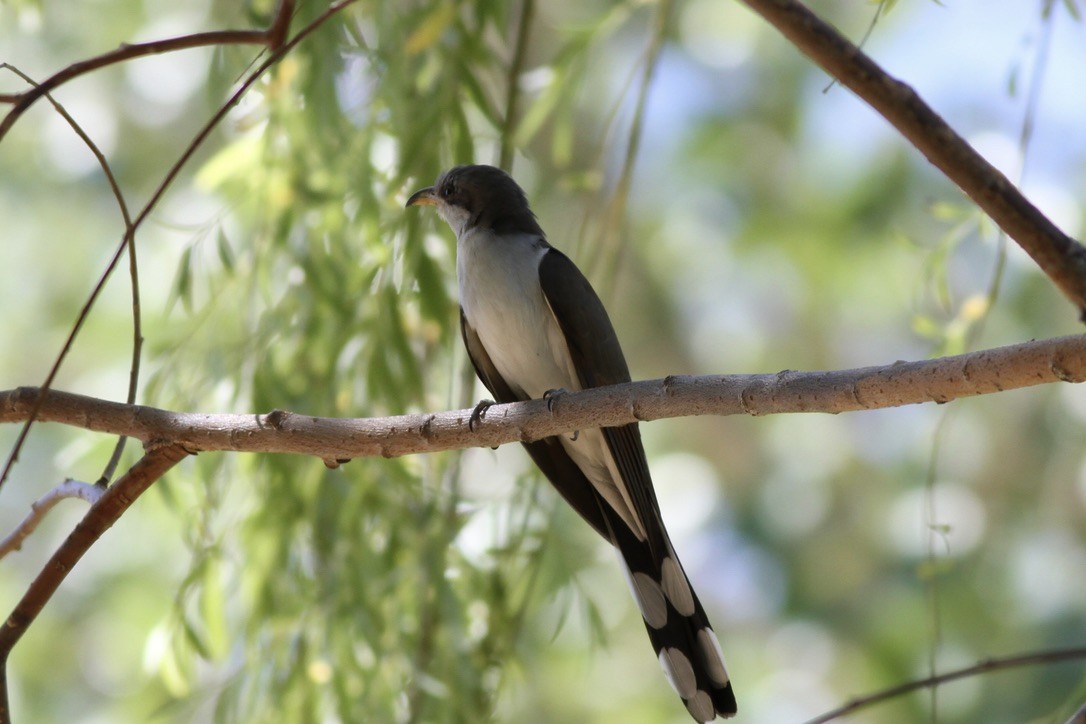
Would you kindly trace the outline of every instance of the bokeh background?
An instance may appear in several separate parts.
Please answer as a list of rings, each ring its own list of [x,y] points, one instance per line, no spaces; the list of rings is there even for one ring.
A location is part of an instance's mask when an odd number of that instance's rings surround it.
[[[534,3],[514,125],[503,122],[521,2],[359,2],[298,47],[256,86],[196,154],[138,236],[145,346],[139,401],[179,410],[248,412],[279,408],[320,415],[367,416],[471,406],[484,393],[467,372],[456,324],[453,238],[433,216],[402,209],[406,195],[455,162],[496,162],[503,144],[516,151],[513,168],[554,244],[576,258],[608,303],[635,376],[832,369],[916,359],[1080,331],[1073,310],[1028,259],[872,111],[825,76],[741,3],[725,0]],[[9,666],[16,720],[40,722],[247,721],[687,722],[658,667],[613,556],[530,470],[519,447],[495,450],[353,462],[338,470],[287,456],[205,454],[186,462],[146,494],[83,560],[15,651]],[[800,722],[862,693],[995,656],[1082,643],[1086,624],[1086,389],[1061,385],[912,408],[849,414],[670,420],[641,426],[659,494],[675,543],[723,642],[745,722]],[[810,2],[811,7],[908,83],[1067,232],[1082,237],[1086,157],[1086,37],[1076,1]],[[93,157],[63,120],[42,101],[0,143],[1,388],[39,383],[123,233],[117,205]],[[141,207],[196,132],[251,67],[255,46],[183,51],[116,65],[67,84],[55,94],[107,155],[133,208]],[[15,2],[0,3],[0,59],[37,78],[123,43],[268,22],[272,2]],[[1082,662],[978,676],[862,712],[854,721],[1063,722],[1086,698]],[[123,400],[131,345],[130,284],[123,269],[110,282],[60,375],[57,388]],[[39,424],[2,494],[0,530],[7,532],[40,494],[64,478],[97,479],[113,441],[80,431]],[[66,501],[0,569],[0,602],[8,610],[84,510]],[[301,2],[296,29],[325,6]],[[0,89],[24,87],[4,71]],[[0,429],[6,451],[18,429]]]

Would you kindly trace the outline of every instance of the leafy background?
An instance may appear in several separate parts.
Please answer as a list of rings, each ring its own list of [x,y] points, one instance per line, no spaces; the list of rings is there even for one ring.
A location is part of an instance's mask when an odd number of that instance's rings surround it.
[[[496,162],[504,145],[552,241],[579,261],[608,301],[636,379],[676,373],[755,372],[880,364],[1078,331],[1073,310],[1034,267],[870,110],[825,77],[739,2],[551,2],[533,7],[516,128],[503,123],[520,4],[361,1],[292,52],[230,113],[138,236],[146,342],[141,402],[177,409],[369,416],[470,406],[479,396],[455,330],[454,240],[432,217],[402,208],[406,195],[455,162]],[[686,721],[661,674],[611,554],[530,470],[520,449],[352,461],[338,470],[291,456],[199,455],[162,480],[88,555],[16,650],[11,663],[14,712],[23,721]],[[1085,619],[1086,392],[1055,385],[937,406],[840,415],[674,420],[642,426],[665,518],[723,642],[746,721],[799,721],[872,689],[993,656],[1082,642]],[[1082,236],[1086,150],[1079,74],[1086,52],[1075,2],[811,3],[812,8],[857,40],[880,15],[865,46],[889,71],[908,82],[997,165],[1069,233]],[[0,144],[0,216],[4,221],[0,386],[38,383],[124,228],[92,155],[43,102]],[[107,154],[131,203],[140,203],[252,62],[251,46],[173,53],[111,67],[64,86],[56,95]],[[37,78],[124,42],[268,22],[271,2],[21,2],[0,4],[0,56]],[[976,677],[865,712],[860,721],[1063,721],[1086,697],[1081,663]],[[124,397],[131,332],[128,286],[118,275],[90,319],[56,386],[101,397]],[[9,530],[36,497],[62,478],[97,479],[112,441],[41,424],[4,493],[0,529]],[[66,502],[0,571],[0,594],[10,607],[82,511]],[[302,2],[296,28],[323,8]]]

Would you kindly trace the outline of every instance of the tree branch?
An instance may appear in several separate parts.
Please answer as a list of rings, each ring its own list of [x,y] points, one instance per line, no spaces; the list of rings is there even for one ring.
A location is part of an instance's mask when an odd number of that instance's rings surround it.
[[[386,457],[534,440],[581,429],[684,416],[812,412],[835,413],[955,399],[1059,381],[1076,382],[1086,381],[1086,334],[1008,346],[939,359],[829,372],[782,372],[775,374],[708,376],[678,376],[568,393],[553,399],[491,406],[473,432],[467,427],[471,409],[380,418],[324,418],[279,411],[263,414],[218,414],[184,413],[108,401],[51,390],[40,404],[39,419],[106,433],[178,444],[191,451],[273,452],[314,455],[330,463],[357,457]],[[37,388],[25,387],[0,393],[0,423],[24,420],[41,396]]]
[[[1037,664],[1046,664],[1079,659],[1086,659],[1086,646],[1066,649],[1058,649],[1035,652],[1003,658],[985,660],[974,665],[902,684],[862,697],[855,699],[847,704],[809,720],[806,724],[823,724],[853,713],[857,710],[921,689],[988,672]],[[1071,724],[1076,720],[1072,718],[1067,724]]]
[[[1086,248],[1060,230],[1039,210],[1000,172],[985,160],[906,84],[890,76],[871,58],[796,0],[741,0],[780,31],[795,46],[876,110],[983,210],[1002,229],[1024,249],[1063,292],[1079,308],[1081,320],[1086,321]]]
[[[123,244],[127,248],[130,262],[130,272],[133,318],[133,346],[129,377],[128,403],[134,403],[137,391],[143,338],[140,305],[139,281],[134,233],[135,229],[124,195],[108,161],[97,145],[61,103],[46,92],[44,96],[51,103],[58,114],[63,118],[96,158],[117,202],[125,229]],[[43,384],[46,389],[50,387],[61,363],[67,355],[70,346],[89,312],[89,307],[84,307],[79,316],[67,341],[55,361]],[[32,413],[14,443],[11,454],[0,475],[0,487],[4,483],[11,465],[15,461],[28,434],[34,416]],[[108,483],[116,469],[127,440],[122,436],[118,439],[113,452],[100,478],[101,482]],[[8,69],[32,86],[37,86],[34,80],[16,67],[6,63],[0,63],[0,68]],[[0,557],[7,553],[0,545]],[[92,299],[97,297],[97,292],[92,292]]]
[[[94,505],[106,490],[105,485],[97,485],[68,479],[55,486],[31,505],[31,511],[15,529],[15,530],[0,542],[0,558],[20,549],[23,541],[34,531],[50,510],[63,500],[71,498],[78,498]]]
[[[146,489],[189,453],[179,445],[166,444],[152,449],[112,486],[106,490],[51,558],[29,587],[0,629],[0,724],[8,724],[11,720],[8,696],[6,671],[7,661],[12,649],[36,618],[68,574],[84,554],[116,521]]]
[[[4,137],[21,115],[34,103],[61,85],[75,78],[111,65],[150,55],[208,46],[253,44],[264,45],[273,51],[279,49],[284,43],[294,8],[294,0],[280,0],[274,17],[268,28],[261,30],[228,30],[210,31],[134,44],[123,44],[114,50],[73,63],[28,90],[17,93],[0,93],[0,103],[14,104],[0,123],[0,141]]]

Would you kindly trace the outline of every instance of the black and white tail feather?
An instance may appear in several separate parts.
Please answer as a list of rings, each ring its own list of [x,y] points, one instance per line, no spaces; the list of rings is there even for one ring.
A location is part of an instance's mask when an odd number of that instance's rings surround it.
[[[650,641],[671,686],[682,699],[692,717],[699,722],[710,722],[718,715],[729,717],[736,713],[737,705],[725,664],[720,644],[671,544],[660,518],[649,521],[648,541],[640,541],[611,509],[601,501],[601,509],[628,583],[642,616]]]

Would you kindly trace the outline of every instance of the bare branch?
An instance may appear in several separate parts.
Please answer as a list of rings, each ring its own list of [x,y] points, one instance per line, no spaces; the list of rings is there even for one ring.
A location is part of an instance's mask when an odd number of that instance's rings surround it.
[[[266,39],[269,50],[278,50],[285,43],[290,24],[294,12],[295,0],[279,0],[274,19],[266,31]]]
[[[51,509],[63,499],[78,498],[94,505],[105,491],[106,487],[68,479],[55,486],[31,505],[31,511],[15,530],[0,542],[0,559],[13,551],[20,550],[22,543],[37,527]]]
[[[594,261],[621,258],[624,222],[633,180],[634,167],[640,152],[648,98],[668,34],[669,20],[673,7],[672,0],[663,0],[656,6],[653,24],[653,30],[643,54],[643,65],[639,84],[622,157],[622,164],[616,184],[607,206],[603,236],[594,246]],[[618,268],[618,264],[608,263],[602,271],[602,284],[608,286],[613,285]]]
[[[11,650],[36,618],[69,573],[89,548],[101,537],[146,489],[187,455],[187,451],[179,445],[162,445],[150,451],[101,496],[58,549],[32,583],[0,629],[0,724],[8,724],[11,720],[7,687],[6,666]]]
[[[273,51],[278,50],[283,46],[294,9],[294,0],[280,0],[275,16],[268,28],[261,30],[229,30],[211,31],[135,44],[123,44],[114,50],[71,64],[30,89],[19,93],[0,93],[0,103],[15,104],[0,123],[0,141],[4,137],[21,115],[39,99],[68,81],[107,66],[150,55],[209,46],[254,44],[263,45]]]
[[[1082,319],[1086,322],[1086,248],[1060,230],[1040,211],[1000,172],[985,160],[906,84],[890,76],[872,59],[796,0],[742,0],[747,5],[773,25],[800,50],[881,114],[914,146],[964,192],[1031,256],[1040,267],[1079,309]]]
[[[13,107],[0,123],[0,139],[2,139],[22,114],[39,99],[66,82],[75,78],[111,65],[150,55],[208,46],[254,44],[265,45],[268,41],[267,30],[223,30],[197,33],[184,36],[132,44],[123,44],[114,50],[71,64],[30,89],[19,93],[0,94],[0,103],[13,103]]]
[[[291,453],[317,456],[329,462],[359,457],[389,457],[533,440],[581,429],[684,416],[816,412],[831,413],[882,408],[927,402],[945,403],[955,399],[1059,381],[1078,382],[1086,380],[1086,334],[1027,343],[932,360],[828,372],[782,372],[775,374],[711,376],[678,376],[568,393],[553,399],[491,406],[473,433],[468,426],[471,409],[380,418],[324,418],[279,411],[263,414],[218,414],[184,413],[108,401],[51,390],[41,403],[39,418],[105,433],[180,444],[190,451],[232,451]],[[24,420],[41,396],[35,387],[0,392],[0,423]]]
[[[1065,648],[1035,652],[1003,658],[988,659],[971,666],[899,685],[856,699],[841,707],[809,720],[806,724],[823,724],[853,713],[857,710],[921,689],[935,686],[952,681],[989,672],[1030,665],[1056,663],[1071,660],[1086,659],[1086,647]],[[1073,717],[1069,724],[1078,720]]]
[[[44,94],[56,111],[69,125],[96,158],[116,199],[125,228],[124,242],[129,251],[131,284],[133,304],[134,341],[127,401],[134,404],[137,385],[142,344],[141,319],[139,300],[139,288],[133,222],[123,193],[108,161],[97,145],[60,102],[49,93]],[[34,418],[33,414],[26,422],[14,444],[8,461],[0,478],[0,485],[6,477],[8,471],[17,458]],[[64,358],[89,309],[85,309],[77,319],[73,333],[59,355],[43,386],[47,389],[51,384],[59,365]],[[115,449],[101,477],[101,482],[107,482],[112,477],[124,448],[125,438],[121,437],[117,442]],[[41,87],[34,80],[16,67],[2,62],[0,68],[6,68],[34,87]]]

